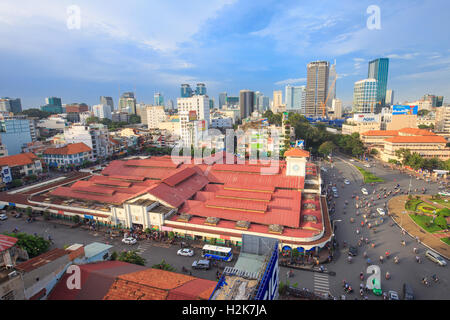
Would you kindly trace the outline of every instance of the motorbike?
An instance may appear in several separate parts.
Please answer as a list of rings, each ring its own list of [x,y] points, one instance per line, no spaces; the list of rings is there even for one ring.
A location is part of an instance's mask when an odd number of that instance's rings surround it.
[[[360,273],[360,279],[361,281],[364,280],[364,274],[362,273]]]
[[[386,272],[385,278],[387,279],[385,280],[389,280],[391,276],[390,276],[389,272]]]
[[[398,257],[394,257],[394,263],[397,264],[399,263],[399,261]]]

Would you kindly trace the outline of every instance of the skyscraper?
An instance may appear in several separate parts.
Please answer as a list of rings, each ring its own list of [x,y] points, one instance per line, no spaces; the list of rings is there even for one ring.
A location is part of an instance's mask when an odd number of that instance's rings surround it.
[[[186,98],[191,97],[193,93],[191,88],[189,84],[182,84],[181,87],[181,96],[182,98]]]
[[[113,111],[114,113],[114,103],[112,97],[101,96],[100,99],[100,104],[108,105],[110,108],[112,113]]]
[[[125,92],[121,97],[119,101],[119,111],[123,111],[128,110],[128,113],[131,114],[136,114],[136,100],[133,92]]]
[[[385,106],[386,102],[386,95],[388,75],[389,63],[389,58],[380,58],[369,62],[368,74],[368,78],[377,79],[377,107],[375,113],[379,113],[384,106]]]
[[[254,110],[260,112],[261,112],[262,108],[260,104],[260,97],[264,96],[263,95],[260,91],[256,91],[254,95]]]
[[[160,93],[155,93],[154,96],[154,105],[157,106],[164,106],[164,98],[162,94]]]
[[[273,101],[272,112],[277,113],[278,113],[279,109],[282,108],[283,104],[282,95],[282,91],[280,90],[273,92]]]
[[[225,92],[219,94],[219,109],[222,109],[227,103],[227,93]]]
[[[336,99],[336,89],[337,81],[336,64],[336,60],[332,66],[331,66],[329,74],[329,81],[328,83],[329,87],[329,91],[327,103],[327,107],[330,108],[332,107],[332,103],[333,99]]]
[[[240,109],[241,119],[243,119],[249,117],[254,110],[254,92],[249,90],[241,90],[240,93],[240,100],[239,98],[240,104]]]
[[[305,116],[312,117],[319,117],[323,116],[326,111],[326,107],[324,104],[328,94],[329,66],[329,62],[325,61],[315,61],[317,62],[312,62],[307,65],[307,80],[306,93]]]
[[[61,98],[55,97],[49,97],[45,99],[47,105],[57,106],[62,107],[62,102]]]
[[[356,113],[374,113],[376,109],[377,101],[377,96],[378,92],[377,87],[377,80],[372,78],[370,79],[365,79],[354,83],[354,87],[353,110]]]
[[[21,99],[12,99],[8,97],[5,97],[0,99],[0,111],[5,111],[14,113],[18,113],[22,112],[22,110]]]
[[[302,114],[304,113],[305,102],[306,96],[306,87],[304,86],[295,86],[287,85],[285,89],[286,109],[287,112],[294,112]]]
[[[198,83],[196,89],[195,94],[198,95],[206,95],[206,87],[204,83]]]
[[[387,90],[386,93],[385,105],[387,106],[394,105],[394,91],[392,90]]]

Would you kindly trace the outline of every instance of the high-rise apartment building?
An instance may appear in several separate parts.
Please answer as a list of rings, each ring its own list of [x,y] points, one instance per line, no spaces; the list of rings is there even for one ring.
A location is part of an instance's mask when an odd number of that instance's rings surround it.
[[[389,58],[380,58],[369,62],[368,75],[368,79],[377,79],[377,107],[374,113],[379,113],[386,104],[386,96],[388,76],[389,64]]]
[[[147,125],[149,129],[155,129],[159,128],[159,124],[162,122],[166,121],[167,117],[163,106],[147,106],[146,110],[147,114]]]
[[[272,112],[277,113],[283,106],[283,95],[281,90],[278,90],[273,92],[273,99]]]
[[[353,111],[356,113],[375,113],[376,108],[377,104],[377,93],[378,95],[377,86],[377,79],[365,79],[354,83],[354,88]]]
[[[107,105],[110,107],[111,113],[115,111],[114,108],[114,103],[112,97],[101,96],[100,99],[100,104]]]
[[[89,111],[89,107],[87,104],[83,103],[79,104],[80,103],[72,103],[74,104],[70,104],[66,105],[66,113],[80,113],[87,112]]]
[[[199,131],[204,131],[208,130],[210,123],[210,116],[209,99],[207,95],[195,95],[189,98],[178,98],[177,101],[178,111],[180,118],[181,138],[183,142],[184,146],[190,146],[193,140],[195,140],[192,131],[194,129],[196,130],[201,127],[202,129]]]
[[[49,97],[45,99],[47,105],[50,105],[62,107],[62,102],[61,98],[55,97]]]
[[[225,92],[219,94],[219,109],[223,109],[226,106],[227,102],[227,93]]]
[[[254,110],[255,98],[255,94],[253,91],[249,90],[241,90],[240,93],[240,99],[239,97],[240,105],[239,105],[241,117],[241,120],[250,116]]]
[[[436,122],[435,128],[436,132],[450,132],[450,105],[446,105],[448,106],[444,106],[436,108],[436,113],[435,124]]]
[[[207,94],[206,85],[203,83],[198,83],[196,89],[195,94],[198,95],[205,95]]]
[[[305,103],[306,97],[306,87],[304,86],[295,86],[287,85],[285,89],[285,97],[286,111],[289,112],[296,112],[294,113],[304,114]]]
[[[443,96],[439,96],[428,94],[426,94],[422,99],[422,101],[430,101],[431,103],[431,107],[433,108],[437,107],[441,107],[443,104]]]
[[[25,116],[0,116],[0,139],[8,151],[9,156],[18,154],[22,152],[22,147],[29,143],[33,142],[33,136],[35,136],[33,125],[33,122]]]
[[[155,93],[154,96],[154,105],[157,106],[164,106],[164,98],[162,94],[160,93]]]
[[[136,101],[135,96],[133,92],[125,92],[121,97],[119,101],[119,112],[127,111],[130,114],[136,114]]]
[[[7,112],[18,113],[22,112],[22,110],[21,99],[12,99],[8,97],[5,97],[0,99],[0,111]]]
[[[329,68],[329,62],[325,61],[315,61],[317,62],[312,62],[307,65],[307,78],[306,95],[305,112],[305,116],[312,117],[320,117],[326,115],[326,106],[324,105],[328,94]]]
[[[108,105],[104,104],[100,104],[98,105],[94,105],[92,108],[94,116],[99,118],[100,119],[107,119],[112,120],[112,116],[111,107]]]
[[[189,84],[182,84],[181,87],[181,97],[184,98],[188,98],[192,96],[193,92]]]
[[[342,101],[339,99],[333,99],[332,104],[332,109],[334,114],[334,118],[337,119],[343,118],[342,117],[343,109],[342,105]]]
[[[239,102],[240,97],[227,96],[227,108],[238,108],[240,104],[240,100]]]
[[[328,84],[329,88],[328,96],[327,105],[328,108],[332,108],[332,103],[333,99],[336,99],[337,80],[336,65],[336,61],[334,61],[334,64],[330,66],[329,76],[329,80]]]
[[[93,150],[92,152],[94,161],[101,158],[105,158],[112,155],[113,149],[109,137],[109,133],[108,128],[101,124],[96,124],[84,125],[76,124],[71,126],[64,129],[64,138],[67,143],[78,143],[82,142]]]
[[[387,90],[386,93],[386,97],[385,104],[386,106],[390,106],[394,105],[394,90]]]

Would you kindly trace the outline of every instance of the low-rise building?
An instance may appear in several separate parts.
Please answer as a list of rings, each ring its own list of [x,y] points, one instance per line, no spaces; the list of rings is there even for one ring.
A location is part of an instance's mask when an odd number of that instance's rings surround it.
[[[342,134],[350,135],[354,133],[358,133],[360,134],[367,131],[376,130],[381,130],[381,114],[354,114],[353,118],[347,119],[346,122],[342,126]]]
[[[446,147],[447,141],[444,137],[431,135],[427,136],[414,136],[399,136],[386,139],[384,144],[384,148],[381,154],[381,159],[384,161],[389,161],[390,159],[397,160],[402,160],[396,155],[396,151],[403,149],[409,149],[411,153],[416,153],[425,158],[437,158],[444,161],[450,159],[450,148]]]
[[[41,160],[37,156],[32,153],[24,153],[15,155],[0,158],[0,167],[2,170],[3,183],[8,183],[15,179],[20,179],[26,176],[35,175],[42,173],[42,167]]]
[[[0,301],[5,300],[22,300],[25,298],[23,281],[18,273],[14,270],[19,254],[17,244],[18,239],[14,237],[11,237],[0,234]]]
[[[93,160],[95,160],[108,157],[112,155],[112,151],[109,139],[109,133],[107,127],[101,124],[93,124],[87,125],[75,124],[71,126],[64,129],[64,133],[65,141],[70,144],[71,143],[83,143],[92,149]]]
[[[92,149],[83,143],[72,143],[74,144],[69,144],[63,147],[55,148],[48,148],[43,152],[42,157],[44,162],[47,166],[52,167],[62,167],[71,165],[75,166],[83,164],[83,163],[93,161]]]

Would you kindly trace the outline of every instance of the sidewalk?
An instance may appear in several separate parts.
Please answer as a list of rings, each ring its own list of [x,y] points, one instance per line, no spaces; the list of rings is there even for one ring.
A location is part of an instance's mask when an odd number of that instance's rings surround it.
[[[443,242],[436,236],[427,232],[417,225],[409,216],[409,212],[405,208],[405,203],[408,199],[408,195],[400,195],[389,200],[388,204],[389,214],[396,224],[405,229],[408,234],[414,238],[418,237],[421,242],[427,247],[437,252],[441,255],[445,257],[446,259],[450,259],[450,246],[449,246]]]

